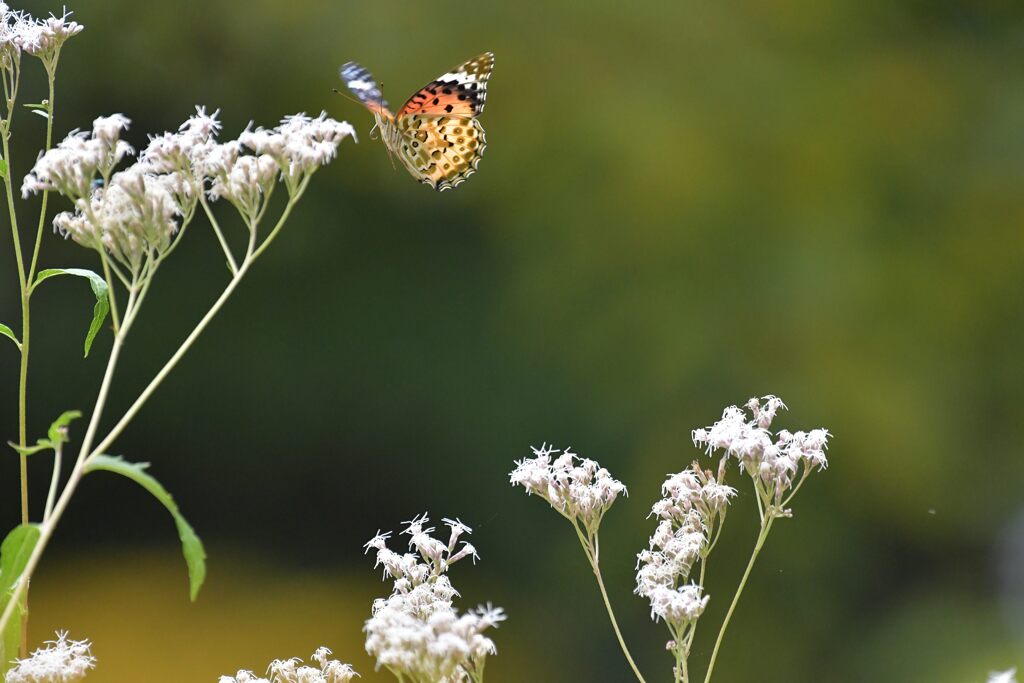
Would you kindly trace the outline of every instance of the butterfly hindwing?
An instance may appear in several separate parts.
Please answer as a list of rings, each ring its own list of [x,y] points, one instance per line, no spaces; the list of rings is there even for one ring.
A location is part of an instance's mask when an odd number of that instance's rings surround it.
[[[388,112],[388,104],[383,98],[382,92],[376,81],[367,69],[354,62],[348,62],[340,67],[339,74],[341,79],[352,94],[356,96],[372,113]]]
[[[414,177],[440,191],[455,187],[475,172],[486,145],[484,130],[476,119],[447,116],[416,115],[401,117],[398,123],[401,133],[400,148],[395,151]]]
[[[487,52],[454,68],[422,88],[407,101],[399,111],[398,116],[417,114],[443,115],[473,117],[479,115],[483,110],[486,99],[487,83],[494,65],[494,53]]]

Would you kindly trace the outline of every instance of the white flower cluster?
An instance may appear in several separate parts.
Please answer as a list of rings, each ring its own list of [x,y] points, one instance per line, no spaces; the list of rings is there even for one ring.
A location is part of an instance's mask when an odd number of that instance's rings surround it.
[[[79,243],[92,249],[104,249],[137,274],[145,258],[168,248],[182,218],[192,214],[198,187],[181,173],[153,173],[143,164],[136,163],[117,173],[112,172],[124,157],[133,153],[131,146],[119,137],[131,122],[120,113],[95,119],[91,133],[73,132],[58,145],[41,156],[23,183],[22,194],[53,190],[75,202],[76,212],[61,212],[54,219],[54,228]]]
[[[257,216],[276,179],[280,176],[291,194],[297,192],[303,181],[319,168],[335,158],[340,143],[348,136],[356,137],[350,124],[329,118],[324,112],[314,119],[302,113],[284,118],[279,126],[270,130],[258,128],[254,131],[248,128],[239,135],[238,139],[223,143],[215,141],[221,125],[217,119],[218,111],[208,116],[203,108],[197,106],[197,113],[183,124],[177,133],[168,133],[152,138],[139,161],[157,172],[182,172],[203,185],[209,184],[209,197],[213,200],[223,198],[229,201],[250,221]],[[244,154],[247,149],[254,154]]]
[[[736,490],[716,480],[711,472],[703,471],[695,462],[691,468],[669,476],[662,485],[662,498],[653,505],[651,514],[660,520],[649,541],[649,547],[638,555],[635,593],[650,601],[652,620],[663,620],[676,632],[700,617],[709,599],[698,585],[686,582],[695,563],[707,552],[710,534],[725,513],[730,498],[736,494]]]
[[[467,557],[477,558],[473,545],[459,539],[472,530],[459,520],[443,520],[450,530],[447,544],[432,536],[435,528],[427,526],[430,518],[425,514],[410,521],[402,533],[409,535],[409,552],[400,555],[386,546],[390,533],[378,533],[365,547],[376,550],[376,566],[383,567],[385,576],[393,580],[393,592],[389,597],[375,600],[371,617],[365,624],[367,652],[376,658],[378,667],[385,667],[400,679],[436,683],[459,683],[481,681],[486,657],[496,652],[494,642],[483,633],[506,619],[501,609],[488,606],[460,615],[451,602],[458,594],[445,574],[452,564]]]
[[[119,137],[131,122],[121,114],[95,119],[92,132],[75,132],[41,156],[23,182],[22,195],[53,190],[73,200],[77,211],[58,214],[54,221],[55,228],[84,246],[105,249],[135,272],[144,257],[167,249],[181,222],[189,220],[203,191],[213,199],[226,198],[240,211],[252,230],[276,178],[281,175],[292,192],[321,165],[333,159],[341,140],[354,133],[351,127],[323,116],[313,119],[301,114],[289,117],[274,131],[244,131],[238,140],[220,143],[215,139],[221,128],[217,112],[208,115],[204,107],[199,107],[175,132],[152,137],[135,164],[116,174],[113,169],[134,150]],[[275,144],[257,145],[252,136],[274,138]],[[243,154],[244,147],[258,151],[256,156]]]
[[[740,465],[761,487],[759,491],[765,493],[769,504],[781,504],[783,494],[791,488],[801,468],[804,476],[814,469],[820,470],[827,467],[826,450],[830,433],[822,428],[792,433],[785,429],[773,434],[769,429],[779,409],[786,407],[780,398],[769,395],[761,399],[751,398],[746,405],[752,416],[749,420],[744,410],[736,406],[726,408],[721,419],[712,426],[694,430],[692,434],[695,445],[705,447],[709,455],[718,450],[723,452],[723,463],[730,456],[736,459]]]
[[[1017,683],[1016,674],[1016,668],[1001,672],[991,672],[987,680],[987,683]]]
[[[240,671],[234,676],[221,676],[218,683],[348,683],[358,676],[350,665],[330,658],[332,651],[326,647],[319,647],[310,658],[318,664],[319,668],[305,664],[299,659],[275,660],[268,666],[267,677],[260,677],[247,670]]]
[[[540,448],[532,448],[535,457],[516,462],[516,467],[510,474],[510,483],[521,486],[530,494],[536,494],[543,498],[554,508],[571,520],[579,520],[591,534],[596,532],[604,515],[619,496],[628,494],[625,485],[611,476],[608,470],[592,460],[578,458],[569,448],[563,452],[545,445]]]
[[[88,672],[95,667],[95,659],[91,654],[89,640],[77,641],[68,639],[66,632],[58,632],[56,640],[46,642],[47,647],[37,649],[28,658],[16,660],[16,665],[5,674],[5,683],[72,683],[83,680]]]
[[[84,27],[76,22],[69,20],[70,13],[66,12],[59,17],[52,15],[46,19],[36,20],[24,11],[13,11],[4,3],[0,1],[0,57],[4,68],[11,68],[23,51],[37,57],[49,64],[67,40],[82,31]]]
[[[119,137],[130,125],[130,120],[120,114],[114,114],[108,117],[100,117],[94,120],[92,132],[74,131],[56,146],[40,156],[33,168],[22,183],[22,196],[26,198],[31,194],[46,191],[56,191],[74,201],[88,197],[98,176],[107,179],[123,158],[134,153],[133,148]]]
[[[278,126],[270,130],[259,128],[243,132],[239,137],[239,143],[261,156],[265,155],[274,160],[281,171],[289,191],[295,192],[303,179],[318,168],[332,161],[342,140],[350,136],[355,138],[355,130],[350,124],[329,118],[324,111],[318,117],[312,118],[303,113],[285,117]]]

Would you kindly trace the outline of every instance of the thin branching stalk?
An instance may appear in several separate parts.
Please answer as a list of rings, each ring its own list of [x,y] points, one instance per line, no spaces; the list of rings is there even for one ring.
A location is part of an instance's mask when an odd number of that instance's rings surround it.
[[[106,451],[157,388],[195,342],[224,305],[255,261],[278,234],[309,183],[308,176],[289,200],[275,226],[257,249],[256,242],[256,225],[250,225],[250,238],[245,258],[221,294],[196,326],[146,388],[106,436],[93,449],[93,444],[114,373],[125,338],[134,322],[152,280],[153,270],[149,273],[145,282],[140,288],[135,281],[131,283],[123,320],[116,328],[114,340],[100,389],[79,454],[68,480],[51,513],[40,526],[40,536],[13,591],[11,600],[0,619],[0,631],[8,623],[17,602],[23,594],[60,519],[91,461]],[[101,249],[101,257],[106,265],[108,261]],[[152,267],[158,267],[160,259],[156,259]]]
[[[709,683],[711,679],[721,644],[733,614],[753,568],[774,522],[775,516],[770,512],[762,523],[761,529],[751,556],[720,629],[712,652],[704,682]]]
[[[633,658],[622,635],[605,587],[599,565],[599,548],[597,536],[586,533],[581,529],[578,522],[571,517],[567,517],[573,526],[586,556],[591,566],[612,626],[621,649],[629,664],[634,674],[640,683],[646,683]]]
[[[217,220],[210,207],[203,192],[199,196],[199,201],[213,229],[227,261],[230,270],[233,276],[237,276],[239,269],[231,250],[225,238]]]
[[[20,75],[20,66],[15,59],[10,85],[5,75],[3,82],[8,112],[1,131],[3,158],[7,165],[4,181],[18,273],[22,316],[18,394],[18,411],[19,447],[24,448],[27,444],[27,406],[28,372],[31,343],[31,322],[30,301],[45,222],[49,192],[43,192],[38,224],[29,267],[26,272],[14,201],[14,193],[11,178],[13,173],[9,143]],[[45,105],[47,128],[44,152],[52,147],[56,58],[47,67],[49,97]],[[21,515],[21,524],[29,524],[30,518],[28,483],[27,456],[19,452],[19,464]],[[26,657],[28,653],[27,622],[27,592],[22,592],[22,619],[20,657]],[[59,468],[59,453],[57,464]]]
[[[52,516],[53,507],[55,502],[60,478],[62,459],[63,443],[57,442],[54,446],[54,462],[50,485],[44,511],[44,521],[48,519]]]
[[[14,109],[17,95],[18,65],[14,63],[12,81],[9,85],[6,75],[3,80],[5,97],[8,110],[0,136],[3,152],[3,158],[7,164],[7,171],[4,175],[3,182],[6,195],[21,297],[22,311],[21,363],[19,375],[19,444],[22,448],[27,444],[26,423],[27,362],[29,342],[28,327],[29,316],[26,289],[26,273],[14,200],[14,193],[11,177],[13,172],[9,144]],[[20,470],[21,518],[23,525],[29,522],[27,459],[26,454],[20,454]]]

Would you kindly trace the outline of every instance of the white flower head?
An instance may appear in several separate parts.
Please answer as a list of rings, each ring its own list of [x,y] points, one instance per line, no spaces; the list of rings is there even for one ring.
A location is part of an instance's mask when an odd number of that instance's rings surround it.
[[[3,4],[0,14],[0,63],[4,69],[13,69],[18,62],[24,45],[35,37],[36,29],[36,22],[26,13],[22,11],[11,11],[7,5]]]
[[[196,113],[190,116],[179,128],[177,132],[167,132],[151,138],[147,146],[140,155],[140,162],[145,163],[150,171],[158,173],[175,172],[189,173],[200,179],[204,177],[202,172],[206,159],[212,148],[216,146],[216,136],[222,127],[218,119],[219,109],[208,115],[204,106],[195,106]]]
[[[120,140],[120,133],[129,127],[131,120],[120,114],[95,119],[92,134],[84,131],[73,131],[62,141],[40,156],[22,184],[22,195],[27,198],[31,194],[46,191],[55,191],[73,200],[77,200],[88,196],[92,192],[94,180],[98,177],[108,177],[125,156],[135,153],[128,143]]]
[[[451,532],[448,544],[434,537],[428,514],[424,513],[407,522],[402,534],[408,536],[409,553],[401,554],[386,548],[390,534],[378,532],[364,547],[376,550],[377,566],[384,566],[385,577],[393,578],[393,589],[390,597],[377,599],[373,605],[372,616],[364,625],[367,652],[376,658],[378,667],[386,667],[394,673],[408,676],[412,680],[425,680],[447,683],[476,680],[475,673],[482,672],[485,658],[496,651],[493,641],[483,633],[488,629],[495,627],[505,618],[502,610],[489,605],[461,615],[453,605],[453,599],[458,595],[446,574],[451,565],[464,557],[477,557],[473,546],[459,539],[472,530],[456,518],[444,520]]]
[[[628,494],[625,485],[613,478],[608,470],[600,466],[596,461],[580,458],[570,450],[561,451],[543,444],[541,448],[532,448],[535,457],[516,461],[516,467],[510,474],[510,483],[515,486],[522,486],[528,494],[537,494],[568,518],[578,520],[592,533],[596,532],[604,515],[619,496]]]
[[[73,683],[83,680],[88,672],[94,668],[96,660],[90,652],[91,643],[87,640],[77,641],[68,639],[66,632],[58,632],[56,640],[46,642],[46,647],[35,650],[28,658],[15,660],[15,666],[6,673],[5,683]]]
[[[1017,683],[1016,674],[1016,667],[1002,672],[990,672],[987,683]]]
[[[746,412],[736,406],[726,407],[720,420],[711,426],[693,430],[692,435],[695,446],[703,446],[709,455],[716,452],[722,452],[722,461],[719,471],[723,473],[727,459],[735,459],[747,474],[759,480],[767,494],[766,504],[776,505],[781,502],[785,493],[791,489],[798,477],[802,480],[810,471],[826,469],[828,463],[826,452],[830,433],[824,428],[792,433],[787,430],[780,430],[774,434],[769,430],[779,410],[787,407],[778,397],[770,395],[762,398],[752,398],[745,404],[752,417],[748,419]]]
[[[109,116],[102,116],[95,119],[93,123],[93,137],[110,146],[114,145],[119,140],[121,132],[127,130],[131,123],[129,119],[122,114],[116,113]]]
[[[52,15],[48,18],[32,22],[25,22],[21,29],[21,49],[28,53],[41,59],[50,69],[54,63],[60,49],[67,40],[81,32],[84,28],[81,24],[69,20],[71,13],[66,11],[59,17]]]
[[[268,678],[259,677],[248,670],[241,670],[234,676],[221,676],[218,683],[349,683],[358,675],[350,665],[330,658],[332,651],[326,647],[319,647],[310,658],[318,666],[306,665],[298,658],[275,660],[268,667]]]
[[[691,583],[676,588],[661,586],[654,589],[649,595],[651,606],[651,616],[654,621],[663,620],[677,630],[681,630],[685,626],[696,621],[702,614],[709,600],[709,596],[703,596],[701,586]]]
[[[355,137],[354,128],[346,122],[340,122],[328,117],[323,111],[318,117],[312,118],[304,113],[295,114],[284,118],[278,126],[269,130],[262,128],[248,129],[239,136],[239,142],[259,155],[265,155],[276,162],[291,193],[297,192],[300,182],[320,167],[334,160],[339,144],[347,137]]]

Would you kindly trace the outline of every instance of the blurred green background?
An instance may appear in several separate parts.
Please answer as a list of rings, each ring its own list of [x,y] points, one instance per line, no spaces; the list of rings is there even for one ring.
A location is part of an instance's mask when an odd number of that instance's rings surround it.
[[[750,396],[776,392],[791,406],[777,424],[792,428],[826,426],[834,433],[830,469],[810,481],[763,554],[722,651],[720,682],[980,682],[989,669],[1024,665],[1024,361],[1024,8],[1018,2],[743,0],[732,2],[352,2],[252,0],[162,3],[106,0],[69,5],[87,29],[66,46],[57,88],[58,135],[114,111],[134,119],[129,141],[178,126],[197,102],[222,111],[226,136],[292,112],[324,110],[357,126],[362,139],[319,175],[282,236],[196,347],[117,444],[115,452],[152,465],[207,543],[211,573],[198,603],[190,605],[172,523],[146,493],[115,476],[86,479],[33,582],[33,643],[59,627],[95,641],[96,681],[204,681],[327,645],[371,680],[383,680],[363,651],[360,630],[373,598],[387,593],[360,545],[422,510],[467,521],[483,561],[452,570],[463,608],[491,600],[508,611],[488,681],[629,681],[589,571],[570,528],[544,504],[507,485],[512,462],[547,440],[597,459],[630,487],[602,527],[603,567],[622,626],[649,681],[671,679],[664,631],[632,591],[635,556],[654,526],[645,517],[663,478],[698,457],[688,434]],[[331,94],[339,63],[357,59],[377,75],[394,105],[445,69],[488,49],[498,56],[483,122],[490,142],[478,175],[440,196],[392,167],[364,109]],[[227,282],[222,255],[202,222],[163,270],[127,348],[107,415],[125,409]],[[91,303],[82,282],[58,282],[35,297],[29,433],[37,436],[63,409],[91,407],[110,336],[80,359]],[[700,671],[757,532],[753,500],[737,476],[741,491],[711,568],[708,608],[692,660]],[[1,348],[0,437],[16,438],[16,354]],[[41,144],[44,122],[26,113],[16,121],[13,175],[23,177]],[[19,312],[8,236],[0,252],[0,318],[15,327]],[[90,252],[48,234],[42,265],[96,267]],[[0,460],[0,520],[17,521],[16,458]],[[29,61],[22,103],[45,96],[41,67]],[[32,468],[35,509],[40,508],[50,471],[41,459]],[[40,15],[60,7],[33,2],[23,7]],[[35,199],[19,203],[26,221],[38,207]]]

